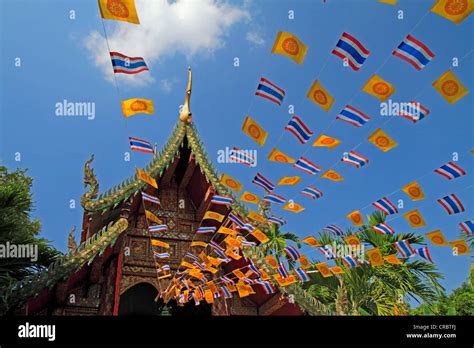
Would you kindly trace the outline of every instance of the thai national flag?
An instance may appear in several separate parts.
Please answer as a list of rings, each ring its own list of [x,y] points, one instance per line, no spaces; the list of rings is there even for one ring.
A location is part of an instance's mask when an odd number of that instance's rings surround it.
[[[319,190],[311,186],[308,186],[299,193],[305,195],[314,199],[317,199],[323,196],[323,193]]]
[[[265,294],[270,295],[268,294],[273,294],[275,291],[270,282],[266,281],[264,281],[257,279],[255,282],[260,285],[261,285],[265,293]]]
[[[152,145],[150,142],[140,139],[132,137],[129,137],[130,144],[131,150],[154,154],[154,150]]]
[[[407,239],[402,240],[397,242],[394,242],[394,244],[399,253],[405,258],[411,257],[415,252],[409,243]]]
[[[353,126],[360,127],[367,123],[370,119],[370,117],[350,105],[346,105],[342,111],[335,118],[345,122],[346,122],[353,125]]]
[[[435,56],[428,48],[428,47],[409,34],[392,54],[406,61],[412,65],[415,69],[420,70],[426,66]]]
[[[160,225],[156,225],[150,226],[148,227],[148,231],[151,233],[162,232],[167,230],[168,228],[168,226],[164,224]]]
[[[254,242],[250,242],[246,240],[242,240],[244,239],[240,240],[242,244],[243,247],[252,247],[256,246],[256,243]]]
[[[235,223],[236,224],[241,228],[243,228],[245,224],[245,222],[237,215],[234,212],[230,212],[228,216],[229,220]]]
[[[466,235],[471,236],[474,232],[474,223],[472,220],[469,220],[459,223],[459,225],[466,234]]]
[[[251,261],[250,262],[249,267],[252,272],[253,272],[258,276],[256,277],[261,277],[262,275],[262,274],[255,264]]]
[[[196,234],[201,234],[214,233],[216,231],[216,227],[200,227],[196,230]]]
[[[225,282],[226,283],[234,285],[235,284],[233,280],[224,275],[225,276],[221,276],[221,280]]]
[[[212,205],[213,204],[220,205],[231,205],[233,202],[233,198],[228,196],[226,196],[214,195],[211,200]]]
[[[154,251],[153,252],[154,256],[158,258],[169,258],[170,256],[170,254],[168,253],[161,253]]]
[[[341,257],[341,259],[345,265],[349,268],[357,267],[358,265],[358,263],[356,259],[353,255],[346,255],[348,256]]]
[[[157,197],[147,194],[143,192],[141,192],[143,200],[151,203],[160,204],[160,200]]]
[[[311,175],[314,175],[321,171],[322,169],[307,159],[303,157],[300,157],[294,165],[293,163],[293,167],[301,170]]]
[[[280,263],[278,267],[278,271],[281,277],[284,278],[288,278],[289,276],[288,272],[283,262],[280,262]]]
[[[449,180],[462,176],[466,174],[465,170],[460,167],[454,163],[452,162],[448,162],[448,163],[434,170],[437,173],[445,177]]]
[[[344,233],[340,228],[335,225],[330,225],[324,228],[323,229],[323,230],[331,233],[336,236],[340,236],[344,235]]]
[[[324,246],[316,248],[328,259],[332,259],[336,258],[336,255],[334,251],[330,245],[326,245]]]
[[[419,254],[418,255],[432,263],[433,263],[429,252],[428,247],[423,247],[415,249],[415,253]]]
[[[189,258],[198,262],[201,262],[200,258],[196,256],[191,253],[187,252],[185,255],[185,257],[189,257]]]
[[[252,182],[253,183],[263,188],[267,191],[272,191],[275,187],[275,185],[268,180],[259,173],[257,173]]]
[[[295,273],[298,278],[301,282],[306,282],[310,280],[310,278],[308,274],[301,268],[297,268],[296,270],[295,268]]]
[[[214,241],[213,240],[209,242],[209,247],[210,245],[213,249],[218,250],[224,252],[225,250],[224,248]]]
[[[194,265],[199,268],[199,269],[203,271],[207,271],[207,269],[199,262],[194,261],[193,264]]]
[[[392,228],[385,223],[381,223],[374,226],[372,226],[372,229],[377,232],[385,235],[392,234],[396,233],[395,232]]]
[[[252,285],[256,283],[255,280],[245,277],[243,277],[242,280],[243,281],[249,285]]]
[[[149,70],[143,58],[141,57],[129,57],[117,52],[110,52],[111,59],[113,67],[114,73],[136,74],[144,71]]]
[[[252,232],[255,230],[255,227],[249,223],[245,223],[243,227],[241,228],[245,230],[246,230],[251,233]]]
[[[232,298],[232,294],[231,293],[224,284],[223,286],[222,284],[221,289],[223,292],[226,299]]]
[[[294,262],[296,261],[300,258],[300,254],[296,248],[292,246],[290,246],[283,249],[283,250],[288,257],[288,258]]]
[[[285,91],[274,84],[272,83],[268,80],[264,78],[261,78],[255,94],[259,96],[267,99],[279,105],[281,105],[285,96]]]
[[[399,116],[401,116],[410,120],[414,123],[416,123],[422,119],[428,116],[430,112],[428,109],[419,103],[415,101],[410,101],[405,109],[399,112]]]
[[[264,196],[263,201],[270,202],[270,203],[283,204],[287,201],[286,200],[284,197],[274,194],[269,193]]]
[[[256,165],[256,159],[248,153],[248,151],[238,149],[238,148],[234,147],[230,153],[229,158],[234,161],[238,163],[240,163],[253,167]]]
[[[360,69],[370,53],[359,41],[352,36],[344,32],[341,37],[332,53],[337,56],[344,60],[346,60],[353,70],[357,71]]]
[[[305,144],[311,137],[314,133],[310,131],[308,127],[296,116],[293,116],[290,120],[288,124],[285,128],[285,130],[287,130],[296,136],[300,143]]]
[[[341,160],[342,161],[353,165],[359,168],[368,164],[369,160],[361,155],[356,153],[355,151],[349,151],[349,153],[348,154],[343,156]]]
[[[385,197],[381,199],[380,199],[373,203],[371,204],[375,207],[383,212],[387,215],[395,214],[398,213],[398,209]]]
[[[462,212],[464,212],[464,207],[458,197],[454,194],[450,194],[450,195],[444,197],[437,200],[441,205],[445,208],[449,215],[456,214]]]
[[[269,218],[268,217],[268,222],[275,224],[282,225],[286,224],[288,222],[280,217],[277,217],[273,215]]]

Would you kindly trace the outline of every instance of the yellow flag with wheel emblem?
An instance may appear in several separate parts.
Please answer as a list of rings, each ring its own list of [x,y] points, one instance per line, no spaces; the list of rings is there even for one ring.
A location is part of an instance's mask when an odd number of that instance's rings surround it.
[[[353,235],[349,235],[345,237],[344,238],[344,242],[345,240],[346,244],[353,246],[357,246],[361,244],[359,239],[356,235],[352,234]]]
[[[434,230],[436,231],[429,232],[425,234],[426,238],[427,238],[431,241],[433,245],[438,246],[448,246],[449,244],[442,232],[441,230]]]
[[[394,86],[381,78],[381,77],[377,75],[373,75],[369,80],[363,87],[362,90],[367,93],[378,98],[382,102],[389,98],[396,90]]]
[[[158,185],[155,179],[146,173],[142,170],[138,168],[137,167],[136,171],[138,178],[142,181],[152,186],[157,189],[158,189]]]
[[[321,275],[325,278],[330,277],[333,275],[331,271],[329,269],[326,263],[327,262],[323,262],[315,265],[315,266]]]
[[[333,170],[329,170],[327,171],[321,175],[321,178],[325,178],[330,180],[333,181],[343,181],[344,179],[340,174]]]
[[[290,211],[296,213],[298,213],[304,210],[305,210],[305,208],[295,202],[294,202],[290,200],[284,205],[282,209]]]
[[[321,245],[319,241],[314,237],[312,236],[308,236],[301,240],[303,242],[307,244],[312,247],[316,247]]]
[[[204,215],[202,219],[203,220],[209,219],[214,220],[220,222],[222,222],[225,217],[224,215],[211,211],[207,211]]]
[[[301,181],[301,177],[297,176],[294,176],[290,177],[285,177],[281,178],[277,185],[296,185]]]
[[[437,0],[431,9],[431,12],[435,13],[453,22],[458,25],[472,13],[474,9],[474,1],[470,0]]]
[[[319,82],[318,80],[315,80],[313,84],[307,94],[307,98],[314,102],[315,103],[323,109],[324,111],[328,112],[331,108],[334,102],[334,98],[325,90]]]
[[[356,210],[345,216],[349,219],[350,219],[354,226],[360,226],[364,225],[364,221],[360,211]]]
[[[145,213],[146,219],[154,222],[158,224],[163,224],[163,221],[150,211],[146,210],[145,209]]]
[[[425,195],[423,191],[417,182],[413,182],[409,184],[408,184],[401,188],[401,190],[407,194],[410,198],[412,201],[416,201],[421,200],[425,198]]]
[[[468,254],[471,252],[466,242],[466,240],[462,239],[458,239],[460,240],[456,240],[449,242],[449,245],[452,247],[453,251],[453,255],[457,256],[459,255]]]
[[[242,190],[243,186],[242,184],[228,175],[226,174],[222,174],[220,181],[220,183],[221,183],[228,188],[237,192],[239,192]]]
[[[328,136],[324,135],[320,135],[313,144],[312,146],[325,147],[326,147],[332,150],[333,149],[341,143],[341,141],[335,138]]]
[[[379,128],[368,137],[368,140],[381,150],[384,152],[386,152],[392,149],[398,145],[393,139],[389,137],[387,133],[386,133],[380,128]]]
[[[367,251],[366,254],[368,258],[371,265],[374,266],[380,266],[384,264],[384,260],[380,251],[378,248],[374,248]]]
[[[129,99],[121,102],[122,110],[125,118],[132,116],[139,113],[150,114],[154,114],[154,108],[153,101],[144,99],[136,98],[132,98],[134,99]]]
[[[99,5],[101,16],[104,19],[116,20],[128,22],[136,24],[140,24],[137,13],[134,0],[99,0]]]
[[[245,191],[240,198],[240,200],[246,202],[254,204],[258,204],[260,200],[260,198],[256,195],[247,191]]]
[[[453,104],[455,103],[469,93],[469,92],[454,74],[450,69],[442,75],[432,84],[434,88],[438,91],[449,104]]]
[[[267,138],[268,134],[258,123],[248,116],[246,116],[245,120],[242,127],[242,131],[255,141],[255,142],[261,146],[263,146]]]
[[[420,228],[426,226],[426,223],[417,208],[413,210],[403,214],[404,216],[407,220],[412,228]]]
[[[279,150],[275,148],[273,148],[267,158],[270,161],[285,163],[294,163],[295,161],[294,159],[286,155],[282,152]]]
[[[307,46],[302,43],[296,36],[288,32],[278,32],[272,51],[273,54],[280,54],[290,58],[298,64],[301,64],[303,61],[307,52]]]

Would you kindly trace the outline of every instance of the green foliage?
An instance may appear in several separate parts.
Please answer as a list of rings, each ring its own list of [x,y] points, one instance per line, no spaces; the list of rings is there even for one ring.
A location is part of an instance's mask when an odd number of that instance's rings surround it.
[[[30,217],[33,206],[32,196],[30,191],[32,183],[32,179],[26,175],[24,170],[16,170],[15,172],[9,173],[3,165],[0,169],[0,244],[4,245],[8,242],[11,244],[23,245],[28,244],[38,246],[38,260],[34,262],[26,258],[0,258],[0,289],[6,290],[16,282],[31,274],[43,269],[53,262],[60,253],[60,252],[51,246],[48,240],[38,237],[41,227],[39,220]],[[5,304],[6,298],[0,292],[0,311]]]
[[[334,304],[338,314],[353,315],[394,315],[396,307],[403,314],[406,307],[406,302],[409,298],[428,303],[434,302],[443,292],[443,288],[438,281],[443,277],[436,270],[436,265],[420,260],[410,261],[406,260],[400,265],[395,265],[386,262],[384,265],[375,267],[368,265],[362,265],[356,268],[346,269],[344,274],[324,279],[319,273],[314,274],[308,289],[309,293],[325,304]],[[386,215],[376,212],[367,217],[369,225],[360,227],[356,232],[361,242],[367,249],[380,248],[383,255],[395,254],[396,250],[393,243],[403,239],[408,239],[411,244],[424,244],[423,237],[412,233],[398,233],[391,235],[383,235],[374,231],[370,227],[384,221]],[[342,242],[337,238],[328,234],[322,234],[319,239],[323,245]],[[346,267],[339,261],[335,261],[339,266]],[[347,298],[343,298],[342,294],[346,294]],[[340,288],[344,287],[343,293]],[[354,232],[349,230],[349,234]]]
[[[275,224],[272,224],[267,235],[269,239],[263,247],[263,253],[265,256],[270,254],[274,254],[278,261],[280,257],[287,257],[283,250],[287,245],[287,241],[292,241],[296,243],[299,248],[300,244],[298,236],[292,233],[284,233],[280,231],[279,225]],[[294,262],[287,258],[290,268],[294,268]]]

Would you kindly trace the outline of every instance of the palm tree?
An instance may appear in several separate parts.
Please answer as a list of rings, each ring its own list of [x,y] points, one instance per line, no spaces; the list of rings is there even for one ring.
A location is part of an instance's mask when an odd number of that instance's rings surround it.
[[[287,257],[283,250],[287,245],[288,241],[293,241],[299,248],[301,245],[298,236],[292,233],[288,232],[284,233],[280,231],[280,226],[276,224],[271,224],[267,236],[269,239],[262,247],[262,251],[265,257],[273,253],[279,262],[280,257]],[[287,258],[290,268],[293,268],[294,262]]]
[[[376,315],[393,315],[395,311],[402,312],[408,299],[430,303],[436,299],[444,290],[439,281],[442,277],[436,270],[436,266],[420,260],[404,260],[402,265],[386,263],[382,266],[373,267],[369,265],[362,265],[356,268],[346,269],[345,273],[335,277],[323,278],[318,274],[312,278],[312,283],[308,289],[311,294],[326,303],[333,302],[337,313],[355,315],[363,314]],[[357,231],[361,243],[368,248],[380,248],[383,255],[387,255],[397,253],[393,243],[407,238],[410,244],[424,244],[424,237],[411,233],[404,233],[389,235],[382,235],[369,228],[385,220],[385,215],[377,211],[368,217],[369,225],[362,226]],[[320,238],[321,244],[341,243],[336,238],[324,233]]]

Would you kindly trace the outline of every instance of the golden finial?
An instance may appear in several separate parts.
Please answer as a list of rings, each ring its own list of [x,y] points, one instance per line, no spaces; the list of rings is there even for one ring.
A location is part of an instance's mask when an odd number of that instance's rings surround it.
[[[68,236],[68,252],[73,252],[77,249],[77,245],[73,236],[73,232],[74,234],[76,227],[75,229],[75,225],[70,232]]]
[[[180,116],[180,121],[185,122],[191,123],[192,121],[192,114],[190,108],[190,101],[192,86],[192,72],[190,67],[188,67],[188,82],[187,86],[185,99]]]

